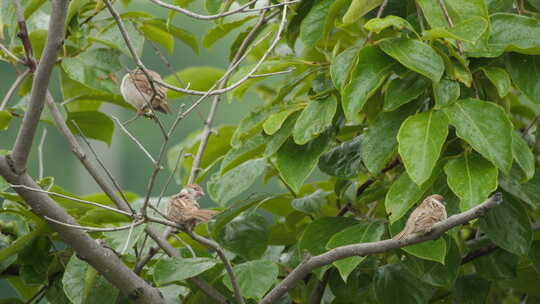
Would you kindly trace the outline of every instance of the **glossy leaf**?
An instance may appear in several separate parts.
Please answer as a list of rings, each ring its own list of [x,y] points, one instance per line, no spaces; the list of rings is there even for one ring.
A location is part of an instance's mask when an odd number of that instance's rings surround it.
[[[363,167],[361,153],[362,149],[361,149],[363,137],[362,136],[358,136],[350,140],[342,143],[321,156],[318,166],[320,170],[329,175],[344,178],[354,178],[360,173]]]
[[[416,184],[421,185],[430,177],[439,157],[444,143],[448,134],[448,122],[443,112],[430,111],[417,114],[406,119],[403,123],[398,133],[399,153],[401,156],[406,169],[409,176]]]
[[[343,23],[353,23],[355,22],[366,14],[373,9],[379,6],[384,0],[353,0],[350,5],[343,17]]]
[[[187,87],[188,83],[190,90],[207,91],[214,85],[217,80],[221,78],[224,72],[222,69],[208,66],[192,66],[176,72],[176,75],[170,75],[164,78],[165,82],[178,87]],[[167,97],[171,99],[182,97],[184,94],[172,90],[168,90]],[[179,83],[178,78],[181,82]]]
[[[0,131],[5,130],[8,128],[10,122],[12,117],[11,113],[5,110],[1,110],[0,113]]]
[[[458,82],[456,81],[444,78],[439,82],[433,84],[433,94],[435,101],[435,108],[439,109],[444,107],[449,106],[459,99],[460,95],[460,87]]]
[[[518,54],[508,54],[506,58],[506,65],[509,73],[515,86],[525,94],[528,98],[536,103],[540,103],[540,98],[538,94],[540,94],[540,88],[537,81],[540,76],[540,59],[535,56],[530,56]]]
[[[110,145],[115,126],[113,121],[106,115],[100,112],[94,111],[90,112],[68,112],[68,116],[66,122],[71,131],[75,134],[102,141]],[[82,132],[81,135],[79,131],[79,127]]]
[[[323,191],[319,189],[318,190],[308,195],[299,198],[295,198],[291,204],[293,208],[297,210],[308,214],[312,214],[316,216],[320,216],[322,207],[327,203],[326,197],[331,193]]]
[[[205,271],[210,269],[217,264],[217,260],[209,258],[195,257],[197,258],[174,258],[166,257],[159,259],[154,268],[153,278],[157,285],[159,286],[182,281],[200,274]]]
[[[378,302],[384,304],[390,304],[397,303],[408,304],[427,303],[432,294],[432,290],[430,286],[425,283],[419,281],[409,272],[405,268],[399,264],[388,264],[377,268],[373,282],[374,286],[375,295]]]
[[[260,258],[266,250],[270,234],[267,223],[265,218],[259,214],[251,213],[237,218],[225,225],[223,229],[219,231],[217,240],[223,247],[237,254],[247,260],[252,260]]]
[[[337,108],[337,101],[335,96],[331,95],[327,98],[314,100],[310,101],[307,107],[302,112],[296,121],[293,131],[293,138],[296,144],[303,145],[323,133],[331,124]]]
[[[540,197],[540,172],[536,171],[533,177],[528,181],[522,184],[522,174],[518,170],[512,169],[510,174],[501,176],[499,180],[500,185],[502,189],[518,198],[526,203],[533,208],[537,208],[539,205],[538,197]]]
[[[352,71],[351,80],[344,88],[342,94],[342,106],[346,119],[355,124],[359,124],[360,120],[358,115],[367,101],[378,89],[389,74],[395,63],[391,58],[387,56],[376,46],[367,46],[360,50],[358,57],[358,62],[356,66]]]
[[[394,38],[390,39],[386,39],[380,42],[379,45],[384,52],[398,61],[406,67],[416,72],[425,76],[435,82],[438,82],[441,78],[444,71],[444,64],[442,58],[428,45],[417,40],[401,38]]]
[[[509,91],[511,86],[511,82],[508,73],[504,69],[496,67],[491,67],[483,67],[482,70],[488,79],[490,80],[497,90],[498,94],[501,98],[507,95]]]
[[[530,180],[535,174],[535,165],[534,156],[532,152],[527,143],[519,133],[513,132],[513,142],[512,140],[513,148],[513,152],[514,158],[518,164],[525,174],[525,181]]]
[[[348,227],[352,226],[358,223],[357,221],[351,218],[343,217],[325,217],[316,220],[311,223],[305,228],[304,232],[299,241],[298,249],[301,256],[306,249],[311,255],[317,255],[327,251],[326,245],[332,236]]]
[[[322,38],[325,23],[324,22],[331,4],[335,1],[333,0],[318,0],[303,20],[300,26],[300,38],[304,44],[304,45],[309,46],[316,44],[318,40]]]
[[[144,24],[139,28],[143,35],[148,39],[159,44],[165,48],[168,52],[172,54],[174,50],[174,39],[172,35],[166,31],[165,31],[160,28],[150,24]]]
[[[496,190],[498,183],[497,184],[498,170],[490,162],[478,155],[466,155],[456,159],[449,160],[444,169],[447,176],[448,184],[451,189],[460,199],[460,210],[463,212],[476,206],[485,201],[492,192]]]
[[[300,114],[300,112],[295,112],[288,117],[284,122],[281,127],[277,132],[270,136],[267,143],[264,153],[265,156],[270,156],[277,152],[281,147],[287,140],[292,133],[296,120]]]
[[[378,174],[392,158],[397,150],[398,146],[397,137],[398,132],[402,123],[410,114],[414,113],[415,108],[415,104],[408,104],[395,111],[391,112],[380,113],[368,129],[362,142],[362,148],[361,152],[363,162],[367,169],[373,174]]]
[[[258,204],[262,204],[267,201],[271,199],[265,196],[257,196],[254,198],[250,198],[234,204],[222,212],[213,217],[213,220],[209,224],[210,229],[212,233],[212,238],[217,238],[218,234],[225,225],[231,221],[241,213],[246,210]]]
[[[389,219],[392,224],[404,216],[413,205],[420,202],[424,197],[424,195],[429,188],[442,171],[439,164],[434,170],[433,174],[426,182],[419,186],[410,178],[407,172],[403,172],[399,178],[393,183],[388,192],[385,199],[385,204],[386,212],[390,215]]]
[[[337,89],[342,90],[344,86],[348,83],[349,77],[354,66],[356,62],[356,57],[359,52],[360,48],[356,47],[351,47],[338,54],[334,59],[331,64],[330,68],[330,72],[332,80],[334,84]]]
[[[490,56],[494,57],[499,55],[506,51],[512,51],[527,54],[540,54],[540,50],[538,48],[540,45],[540,21],[534,18],[514,14],[502,13],[498,13],[490,16],[490,25],[491,23],[489,39]]]
[[[261,154],[264,148],[265,141],[266,141],[263,135],[258,135],[253,137],[247,141],[243,145],[238,148],[233,148],[227,152],[222,160],[220,170],[220,174],[222,175],[232,169],[246,161],[258,156]]]
[[[485,216],[479,219],[480,228],[484,231],[489,239],[502,248],[517,255],[527,255],[531,244],[532,236],[531,224],[526,211],[520,202],[514,200],[507,196],[501,204],[494,208]]]
[[[295,192],[299,191],[304,182],[309,176],[315,168],[318,162],[319,158],[325,151],[330,138],[328,132],[321,135],[312,141],[302,146],[295,144],[292,139],[287,140],[281,147],[277,153],[277,157],[276,166],[282,178]]]
[[[122,52],[128,56],[132,56],[117,26],[112,25],[101,33],[97,37],[93,39],[108,46],[116,49]],[[131,43],[136,53],[141,57],[143,49],[144,43],[144,39],[137,29],[130,20],[126,22],[124,22],[124,26],[128,35],[129,35]]]
[[[487,279],[492,280],[502,280],[515,278],[516,276],[518,260],[517,256],[507,251],[501,249],[497,249],[491,254],[482,256],[478,258],[473,261],[474,265],[477,270],[478,274]]]
[[[415,30],[410,23],[406,20],[398,16],[389,15],[382,18],[374,18],[365,23],[363,27],[369,31],[379,34],[383,30],[389,27],[393,27],[395,29],[400,30],[407,29],[412,32],[416,34]]]
[[[445,28],[441,27],[428,30],[424,32],[424,38],[428,40],[434,40],[440,38],[448,38],[473,43],[480,39],[482,35],[486,31],[488,27],[488,23],[486,19],[479,17],[473,17],[456,24],[451,28]]]
[[[144,24],[151,25],[169,33],[175,38],[181,41],[189,47],[196,53],[199,53],[199,48],[198,41],[197,37],[188,31],[182,28],[178,27],[163,19],[152,18],[145,20]]]
[[[262,158],[249,160],[225,173],[223,176],[219,176],[214,175],[207,185],[208,191],[213,200],[223,205],[228,204],[231,200],[251,187],[251,186],[264,171],[266,167],[266,160]]]
[[[385,226],[380,222],[362,222],[362,223],[351,226],[333,235],[328,242],[326,246],[327,250],[346,245],[379,241],[385,232]],[[333,262],[338,270],[343,280],[346,282],[351,272],[367,257],[363,256],[355,256]]]
[[[249,298],[260,299],[273,285],[277,278],[279,270],[276,264],[267,260],[256,260],[250,261],[235,266],[234,271],[242,296]],[[232,285],[228,276],[225,276],[223,281],[229,290],[233,290]]]
[[[393,111],[418,97],[430,86],[430,80],[416,73],[409,73],[403,78],[398,78],[391,81],[385,93],[384,108],[383,106],[384,111]]]
[[[291,114],[302,109],[304,105],[295,105],[295,106],[271,115],[267,118],[263,125],[263,129],[267,135],[272,135],[279,131],[283,124]]]
[[[509,172],[512,162],[512,125],[503,109],[496,104],[475,99],[468,99],[460,101],[445,109],[451,124],[455,127],[457,136],[469,143],[474,149],[504,172]]]

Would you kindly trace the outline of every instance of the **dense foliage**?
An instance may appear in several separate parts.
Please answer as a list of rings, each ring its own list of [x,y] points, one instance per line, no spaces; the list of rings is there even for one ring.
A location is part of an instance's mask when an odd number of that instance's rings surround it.
[[[376,255],[348,257],[323,267],[298,282],[278,303],[307,303],[310,298],[322,303],[537,303],[540,299],[540,244],[534,231],[539,228],[540,172],[535,170],[539,152],[540,80],[540,2],[533,0],[304,0],[288,7],[287,24],[278,45],[257,71],[256,75],[286,71],[290,73],[251,78],[223,95],[219,111],[227,112],[227,104],[243,100],[246,94],[263,102],[236,125],[216,126],[202,155],[197,181],[223,212],[207,224],[198,225],[195,231],[220,243],[233,266],[240,290],[247,303],[256,303],[292,270],[300,264],[305,254],[317,255],[339,246],[387,239],[400,231],[413,207],[427,195],[436,193],[445,196],[449,215],[463,212],[485,201],[494,191],[502,191],[505,202],[478,220],[450,230],[444,237]],[[120,56],[132,57],[103,1],[73,0],[69,6],[65,41],[54,72],[59,73],[66,120],[74,133],[109,143],[116,123],[99,106],[110,102],[132,112],[133,108],[122,99],[115,76],[121,74]],[[0,194],[4,199],[0,215],[0,273],[25,301],[43,289],[49,303],[115,303],[119,291],[70,249],[56,246],[62,240],[0,179]],[[162,291],[169,303],[213,303],[211,299],[185,279],[199,275],[233,300],[233,287],[221,259],[183,232],[170,242],[181,251],[182,258],[155,255],[140,275]],[[124,11],[121,16],[138,55],[149,40],[171,54],[176,43],[186,43],[197,53],[200,44],[207,49],[235,30],[241,28],[230,47],[231,59],[257,21],[258,11],[217,19],[201,40],[177,25],[172,10],[166,19],[156,18],[148,12]],[[129,268],[154,244],[146,240],[144,228],[148,224],[162,231],[165,226],[150,222],[124,231],[91,233],[119,252]],[[51,195],[81,226],[110,227],[130,224],[128,218],[99,208]],[[246,61],[229,77],[229,86],[242,79],[264,55],[280,27],[282,7],[276,5],[269,13],[280,12],[258,32]],[[22,1],[31,43],[38,61],[47,37],[48,7],[45,0]],[[226,71],[220,68],[193,66],[163,78],[168,83],[201,91],[209,90]],[[177,165],[179,153],[198,154],[201,130],[172,145],[167,154],[168,168],[179,166],[177,181],[187,183],[195,158],[183,157]],[[14,5],[5,1],[0,3],[0,36],[14,55],[24,57],[24,50],[17,34]],[[0,129],[16,127],[31,89],[31,76],[19,88],[20,101],[0,111]],[[106,194],[79,195],[65,191],[49,176],[38,182],[46,190],[86,200],[112,205]],[[278,180],[284,193],[258,194],[245,199],[237,199],[259,181]],[[205,7],[211,15],[231,8],[232,1],[205,0]],[[128,192],[128,199],[136,209],[143,206],[144,198]],[[186,95],[169,90],[169,99],[182,98]],[[13,58],[0,51],[0,59],[14,63]],[[176,5],[188,7],[192,1],[175,0]],[[47,111],[41,117],[43,124],[52,122]],[[196,256],[191,256],[185,244],[194,249]],[[322,288],[322,299],[317,299],[317,288]]]

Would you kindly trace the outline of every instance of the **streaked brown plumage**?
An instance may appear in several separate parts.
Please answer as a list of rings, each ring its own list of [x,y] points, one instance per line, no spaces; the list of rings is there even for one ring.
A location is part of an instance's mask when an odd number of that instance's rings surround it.
[[[167,89],[154,83],[155,94],[146,75],[140,68],[125,74],[122,80],[120,88],[123,97],[128,102],[137,108],[139,113],[146,116],[152,116],[154,110],[167,114],[171,112],[166,99],[166,95]],[[161,75],[151,70],[147,70],[149,74],[153,79],[162,81]],[[147,108],[149,103],[151,104],[151,109]]]
[[[399,240],[411,234],[418,233],[427,233],[434,224],[447,218],[444,199],[441,195],[436,194],[426,197],[421,204],[411,213],[403,230],[391,239]]]
[[[177,194],[171,198],[168,206],[167,215],[169,219],[179,224],[184,225],[191,229],[198,223],[208,221],[219,212],[214,210],[200,209],[200,206],[196,200],[205,194],[200,186],[196,184],[189,184]]]

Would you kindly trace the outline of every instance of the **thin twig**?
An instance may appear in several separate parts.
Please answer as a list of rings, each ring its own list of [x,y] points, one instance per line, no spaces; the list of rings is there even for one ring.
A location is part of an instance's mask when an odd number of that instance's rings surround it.
[[[47,130],[48,129],[44,128],[40,142],[38,146],[38,159],[39,175],[38,175],[40,180],[43,179],[44,172],[43,159],[43,148],[45,141],[45,139],[47,134]]]
[[[175,238],[182,244],[187,248],[190,253],[192,257],[196,257],[196,255],[194,251],[189,244],[188,244],[181,238],[175,234],[173,234],[174,239]]]
[[[41,193],[45,193],[51,195],[67,199],[77,202],[94,206],[100,208],[115,212],[132,218],[132,214],[128,212],[121,210],[105,205],[73,197],[58,193],[44,190],[43,189],[33,188],[23,185],[10,185],[10,187],[15,188],[21,188],[32,191]]]
[[[198,235],[187,228],[186,232],[192,239],[214,250],[222,261],[226,270],[232,285],[237,303],[244,304],[244,302],[233,268],[230,262],[227,258],[220,246],[215,242],[211,240]]]
[[[29,37],[26,21],[24,17],[24,11],[19,0],[12,0],[15,7],[16,13],[17,22],[19,27],[19,33],[16,35],[21,39],[26,56],[25,64],[26,64],[32,73],[36,71],[36,62],[34,58],[33,51]]]
[[[85,226],[76,225],[62,222],[51,218],[47,216],[43,217],[48,221],[53,222],[57,224],[76,229],[83,230],[90,232],[109,232],[126,230],[144,223],[144,220],[139,220],[124,226],[114,227],[105,228],[101,228]]]
[[[126,135],[130,138],[149,159],[155,165],[156,161],[152,156],[145,148],[139,140],[129,132],[118,118],[112,115],[111,116],[112,118]]]
[[[0,44],[0,50],[7,54],[10,57],[16,62],[20,63],[24,63],[24,61],[15,55],[6,47],[1,43]]]
[[[30,69],[27,69],[16,78],[12,85],[7,92],[2,101],[0,104],[0,111],[4,110],[9,102],[12,96],[13,96],[17,89],[30,73]]]
[[[127,238],[125,242],[125,244],[123,248],[120,253],[122,256],[125,253],[128,247],[132,234],[133,231],[135,226],[136,226],[136,222],[134,220],[130,226]]]
[[[417,17],[421,31],[423,32],[425,30],[425,26],[423,17],[423,13],[420,6],[416,0],[415,2],[416,9],[417,15]]]
[[[281,6],[285,6],[300,2],[302,0],[296,0],[288,1],[277,4],[251,9],[247,8],[258,1],[256,0],[252,0],[241,6],[235,9],[225,12],[213,15],[203,15],[192,12],[186,9],[179,6],[172,5],[159,0],[149,0],[154,3],[165,8],[179,12],[193,18],[201,20],[209,20],[216,19],[239,13],[244,12],[250,12],[261,11]]]

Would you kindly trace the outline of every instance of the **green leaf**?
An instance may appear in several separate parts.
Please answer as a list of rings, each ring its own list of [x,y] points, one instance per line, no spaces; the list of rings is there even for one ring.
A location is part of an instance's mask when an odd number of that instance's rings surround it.
[[[498,184],[497,183],[498,170],[488,161],[476,154],[463,156],[457,159],[450,159],[444,168],[447,178],[448,184],[451,189],[460,199],[460,210],[463,212],[476,206],[485,201],[492,192],[496,190]]]
[[[459,249],[456,243],[453,239],[449,239],[449,248],[443,264],[418,258],[411,255],[406,256],[406,258],[403,263],[407,269],[419,279],[433,286],[447,288],[451,289],[454,285],[456,279],[458,275],[461,261],[461,257]]]
[[[131,58],[131,54],[127,46],[124,41],[123,37],[115,23],[113,21],[108,28],[97,37],[91,39],[104,44],[108,46],[116,49],[122,52]],[[144,39],[136,28],[131,21],[124,21],[124,26],[129,37],[130,37],[131,43],[137,55],[141,56],[143,51]]]
[[[140,225],[132,229],[109,232],[104,233],[107,244],[118,252],[123,253],[124,248],[128,250],[127,253],[130,251],[137,242],[144,234],[144,230],[146,225]]]
[[[99,48],[97,49],[90,49],[80,54],[76,57],[64,58],[61,63],[62,68],[66,73],[68,77],[83,84],[88,87],[99,90],[106,90],[109,92],[115,93],[119,92],[118,85],[110,79],[109,74],[113,73],[121,69],[119,58],[120,53],[112,49]]]
[[[264,154],[267,157],[272,155],[277,152],[286,141],[292,133],[295,123],[297,119],[301,112],[295,112],[286,119],[281,128],[277,132],[270,136],[265,149]]]
[[[321,210],[323,206],[327,203],[327,197],[331,192],[326,192],[319,189],[314,192],[308,195],[298,198],[294,199],[291,204],[293,208],[301,212],[314,215],[318,217],[321,215]]]
[[[407,29],[412,32],[418,35],[410,23],[406,20],[398,16],[389,15],[382,18],[373,18],[364,24],[364,28],[372,32],[379,33],[383,30],[389,27],[393,27],[394,29],[399,30]]]
[[[420,243],[413,245],[411,245],[401,248],[406,252],[412,255],[421,259],[436,262],[440,264],[444,264],[447,251],[446,242],[443,237],[439,239]],[[400,221],[393,223],[389,227],[392,235],[396,235],[404,228],[406,223],[407,217],[403,217]]]
[[[469,143],[473,148],[505,173],[509,173],[512,162],[512,125],[503,109],[496,104],[475,99],[466,99],[460,101],[445,109],[451,124],[455,127],[457,136]]]
[[[361,172],[362,168],[361,146],[363,138],[362,136],[358,136],[350,140],[342,143],[323,155],[320,159],[318,165],[320,170],[329,175],[344,178],[354,178]]]
[[[444,78],[438,83],[433,83],[433,93],[435,101],[435,108],[438,109],[448,106],[452,105],[456,101],[457,101],[460,96],[460,84],[456,81]]]
[[[241,293],[243,297],[258,299],[262,298],[265,294],[272,286],[276,280],[279,272],[278,266],[273,262],[266,260],[256,260],[250,261],[238,265],[234,267],[234,271]],[[229,276],[225,276],[223,282],[232,292],[233,288]]]
[[[257,16],[251,15],[253,16],[248,16],[231,22],[225,23],[219,23],[210,29],[208,31],[204,36],[202,42],[203,47],[208,48],[212,47],[215,42],[224,37],[232,31],[240,27]]]
[[[310,101],[307,107],[302,112],[296,122],[293,131],[293,138],[296,144],[303,145],[317,137],[322,133],[332,124],[332,120],[336,112],[337,106],[337,101],[335,95],[331,95],[327,98],[314,100]]]
[[[85,137],[102,141],[110,145],[115,126],[113,121],[105,114],[95,111],[90,112],[68,112],[66,123],[73,133]],[[81,135],[79,131],[79,127],[82,132]]]
[[[287,140],[281,147],[277,153],[277,157],[276,166],[283,180],[297,193],[298,193],[305,180],[306,180],[315,168],[318,162],[319,158],[325,151],[330,139],[330,134],[326,132],[307,144],[301,146],[294,143],[292,139]]]
[[[348,24],[355,22],[366,14],[373,9],[379,6],[384,0],[352,0],[351,4],[343,17],[343,23]]]
[[[500,55],[506,51],[511,51],[526,54],[540,54],[540,21],[534,18],[514,14],[502,13],[497,13],[490,16],[490,28],[489,43],[490,57],[495,57]]]
[[[0,110],[0,131],[5,130],[7,129],[11,120],[12,116],[10,112],[5,110]]]
[[[62,280],[63,287],[66,295],[73,304],[93,303],[114,304],[119,293],[119,290],[112,285],[103,277],[97,273],[97,271],[84,261],[78,259],[76,255],[72,255],[66,267]],[[100,293],[92,292],[99,289]]]
[[[156,284],[159,286],[181,281],[196,276],[213,267],[218,263],[215,259],[198,257],[199,258],[186,258],[164,257],[159,259],[154,267],[153,278]]]
[[[222,161],[220,171],[220,176],[237,166],[248,160],[258,156],[262,153],[266,141],[264,135],[258,135],[253,137],[248,140],[241,146],[237,148],[233,148],[227,152]]]
[[[213,217],[213,220],[208,224],[212,232],[212,238],[216,239],[218,234],[225,225],[231,221],[241,213],[255,205],[262,204],[272,199],[272,197],[269,198],[265,196],[258,195],[254,198],[247,199],[240,202],[231,206],[222,212]]]
[[[359,223],[352,218],[342,217],[324,217],[311,222],[305,229],[298,243],[298,249],[301,256],[303,255],[304,250],[306,250],[312,255],[317,255],[327,251],[326,245],[329,239],[335,234],[348,227],[349,227]]]
[[[386,77],[391,73],[391,68],[396,64],[391,58],[387,56],[376,46],[366,46],[358,53],[358,62],[356,66],[352,71],[351,80],[344,88],[342,94],[342,107],[348,121],[354,124],[358,124],[361,122],[358,114],[362,109],[369,97],[373,95],[382,84]]]
[[[378,174],[392,158],[397,150],[397,135],[401,125],[406,118],[416,110],[416,104],[408,104],[398,109],[397,111],[380,113],[368,129],[362,143],[362,149],[361,151],[363,163],[372,174]]]
[[[416,72],[425,76],[435,82],[438,82],[441,78],[444,71],[444,63],[442,59],[435,50],[428,45],[417,40],[402,38],[392,38],[390,39],[386,39],[380,42],[379,45],[384,52],[398,61],[406,67]]]
[[[224,73],[223,69],[207,66],[192,66],[176,72],[176,76],[172,75],[165,77],[164,81],[172,85],[180,87],[186,87],[189,83],[189,90],[208,91],[215,83],[218,80],[222,77]],[[179,98],[185,95],[183,94],[172,90],[168,90],[167,97],[170,99]]]
[[[205,0],[204,5],[206,10],[211,14],[217,14],[219,11],[223,2],[218,0]]]
[[[214,175],[212,179],[208,182],[207,187],[210,197],[215,201],[223,205],[228,204],[231,200],[251,187],[251,186],[264,171],[266,167],[266,161],[264,158],[262,158],[249,160],[225,173],[223,176]]]
[[[379,241],[385,232],[385,226],[380,222],[362,222],[362,223],[349,227],[333,235],[328,242],[326,246],[328,250],[342,246],[363,243]],[[367,257],[363,256],[355,256],[339,260],[333,263],[339,271],[342,278],[346,283],[351,272]]]
[[[530,180],[535,174],[535,159],[533,154],[527,143],[519,133],[513,132],[513,142],[512,140],[513,148],[513,154],[514,158],[525,174],[525,181]]]
[[[532,265],[537,272],[540,273],[540,241],[534,241],[531,246],[528,256],[532,263]]]
[[[531,100],[540,105],[540,98],[538,94],[540,94],[540,88],[538,85],[537,80],[540,76],[540,60],[537,56],[533,56],[511,53],[506,56],[506,66],[509,73],[515,86]]]
[[[528,204],[532,208],[536,209],[539,205],[538,197],[540,197],[540,172],[536,171],[532,179],[525,183],[521,183],[522,178],[522,174],[518,170],[512,169],[510,175],[504,175],[500,177],[499,182],[502,189],[518,198]]]
[[[429,86],[431,82],[426,78],[416,73],[410,72],[403,78],[397,78],[391,81],[389,86],[385,94],[383,111],[393,111],[405,104],[413,100],[422,94]]]
[[[44,48],[48,35],[48,30],[43,29],[39,29],[34,31],[29,34],[29,37],[32,47],[36,59],[41,59],[41,55]]]
[[[467,19],[457,24],[451,28],[440,27],[431,29],[424,32],[424,39],[429,40],[433,40],[441,38],[447,38],[473,43],[480,39],[489,26],[487,20],[481,17],[472,17],[474,18]]]
[[[400,129],[397,137],[399,145],[399,152],[409,176],[416,184],[421,185],[430,177],[439,157],[444,143],[448,134],[448,122],[445,115],[441,112],[433,111],[424,112],[411,116],[404,121]]]
[[[287,109],[271,115],[267,118],[263,124],[263,129],[266,134],[271,135],[275,134],[276,132],[280,130],[283,124],[291,114],[300,110],[304,107],[300,104],[295,104],[295,105]]]
[[[431,177],[426,182],[419,186],[410,178],[407,172],[403,172],[399,178],[393,183],[388,192],[385,199],[385,204],[386,212],[390,215],[389,218],[390,222],[393,223],[402,218],[413,205],[419,202],[423,199],[426,192],[431,186],[442,171],[441,162],[434,169]]]
[[[255,213],[251,213],[237,217],[232,221],[226,224],[224,228],[219,231],[217,240],[223,247],[237,254],[247,260],[254,260],[259,258],[263,255],[267,248],[270,234],[266,220],[263,216]]]
[[[474,260],[473,262],[478,274],[485,278],[493,281],[509,279],[512,279],[516,277],[516,274],[518,262],[518,257],[515,255],[507,251],[501,249],[497,249],[492,253],[480,257]]]
[[[359,52],[360,48],[358,47],[350,47],[342,52],[333,59],[330,68],[330,74],[335,87],[339,90],[342,90],[345,85],[347,84],[352,70],[356,63],[356,57]]]
[[[399,301],[400,304],[410,304],[427,303],[432,294],[432,288],[427,284],[417,280],[415,277],[400,264],[388,264],[377,268],[373,281],[375,294],[378,303],[387,304],[394,304]]]
[[[330,7],[334,0],[320,0],[316,2],[316,3],[302,21],[300,27],[300,38],[305,46],[310,46],[314,45],[322,38],[325,24],[325,20],[328,13]]]
[[[481,69],[489,80],[490,80],[497,90],[498,94],[501,98],[507,95],[509,91],[511,86],[511,82],[508,73],[504,69],[496,67],[492,67],[488,66],[489,67],[482,67]]]
[[[194,52],[198,54],[199,52],[198,40],[195,36],[186,30],[175,26],[169,23],[163,19],[147,19],[143,24],[149,24],[162,30],[170,34],[175,38],[181,41],[191,48]],[[154,18],[153,16],[149,18]]]
[[[502,203],[489,211],[486,216],[479,219],[480,228],[486,233],[487,237],[500,247],[508,251],[521,256],[527,254],[531,245],[532,235],[531,224],[526,211],[520,203],[507,196]]]
[[[486,303],[487,297],[489,293],[490,287],[490,282],[481,278],[481,277],[476,274],[471,274],[473,275],[468,275],[459,277],[452,292],[451,296],[453,303],[472,304],[481,304]]]
[[[166,31],[165,31],[160,28],[150,24],[143,24],[139,29],[147,39],[151,40],[159,44],[165,48],[171,55],[174,50],[174,39],[172,35]]]

